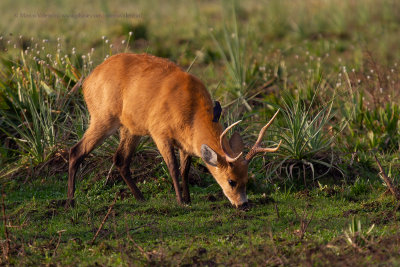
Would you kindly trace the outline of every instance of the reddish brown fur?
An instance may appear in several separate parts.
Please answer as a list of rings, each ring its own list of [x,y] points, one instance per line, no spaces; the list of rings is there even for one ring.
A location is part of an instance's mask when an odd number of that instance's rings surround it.
[[[85,81],[83,87],[85,99],[90,113],[92,122],[96,120],[107,121],[106,125],[115,124],[119,126],[124,125],[133,135],[150,135],[154,137],[161,137],[176,141],[177,146],[182,147],[187,153],[199,155],[200,146],[204,140],[216,141],[208,144],[219,152],[218,138],[221,131],[221,124],[211,123],[213,103],[209,94],[202,83],[195,77],[183,71],[176,65],[168,60],[145,54],[138,55],[132,54],[120,54],[112,57],[97,67]]]
[[[96,68],[85,81],[83,85],[83,92],[86,103],[91,116],[90,126],[82,140],[71,149],[70,154],[68,193],[69,202],[73,201],[76,171],[85,156],[89,153],[105,139],[119,129],[121,142],[114,157],[114,161],[128,185],[137,199],[143,199],[143,196],[131,178],[129,166],[133,152],[141,136],[150,134],[167,164],[173,180],[178,202],[182,201],[178,179],[179,169],[173,148],[180,149],[181,167],[180,174],[183,179],[183,202],[190,202],[187,177],[190,163],[190,155],[202,157],[201,147],[204,143],[218,155],[218,166],[207,166],[232,203],[238,206],[248,201],[245,195],[245,186],[247,182],[247,168],[248,162],[242,157],[236,162],[228,164],[225,160],[223,151],[220,145],[219,140],[222,130],[220,123],[213,122],[213,103],[209,93],[199,79],[185,72],[176,65],[168,60],[145,54],[119,54],[109,58]],[[230,141],[235,150],[242,148],[241,138],[235,139]],[[232,155],[240,153],[240,151],[231,151],[228,140],[224,140],[224,145]],[[227,184],[229,180],[234,180],[237,184],[236,189]]]

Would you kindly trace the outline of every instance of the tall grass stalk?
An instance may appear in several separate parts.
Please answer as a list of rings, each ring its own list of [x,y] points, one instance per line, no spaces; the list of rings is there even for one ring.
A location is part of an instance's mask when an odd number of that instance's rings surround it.
[[[232,28],[231,30],[225,25],[222,30],[222,40],[218,40],[211,29],[210,34],[218,50],[221,55],[227,69],[228,81],[228,88],[226,88],[236,101],[243,105],[248,111],[252,111],[252,109],[248,102],[248,98],[251,90],[256,81],[249,64],[250,60],[249,56],[246,52],[246,37],[242,38],[238,28],[236,13],[234,9],[233,15]]]

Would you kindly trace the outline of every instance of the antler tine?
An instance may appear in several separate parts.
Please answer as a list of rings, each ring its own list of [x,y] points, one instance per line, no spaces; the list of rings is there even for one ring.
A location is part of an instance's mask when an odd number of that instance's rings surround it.
[[[259,146],[266,132],[266,131],[270,126],[279,112],[280,112],[280,109],[277,110],[277,111],[267,124],[262,128],[259,134],[258,138],[253,147],[254,148]]]
[[[237,160],[242,156],[243,152],[240,152],[238,156],[234,158],[233,158],[226,154],[226,153],[224,150],[225,154],[226,161],[232,163],[236,161]]]
[[[279,144],[274,148],[264,148],[260,147],[260,145],[265,134],[267,129],[268,129],[274,120],[278,113],[279,113],[280,109],[277,110],[277,111],[266,125],[262,128],[260,132],[257,140],[249,152],[246,156],[246,160],[249,161],[258,153],[265,152],[276,152],[279,148],[282,142],[282,140],[280,140]]]
[[[240,120],[232,124],[224,130],[220,136],[220,144],[222,149],[225,154],[225,159],[226,157],[227,162],[234,162],[239,159],[243,152],[242,152],[237,156],[234,158],[230,157],[225,148],[223,144],[223,138],[229,130],[242,121]]]

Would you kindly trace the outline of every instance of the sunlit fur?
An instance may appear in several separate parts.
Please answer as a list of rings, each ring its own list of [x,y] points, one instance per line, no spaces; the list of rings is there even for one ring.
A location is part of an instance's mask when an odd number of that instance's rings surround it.
[[[202,144],[206,144],[218,154],[218,167],[206,165],[233,205],[238,206],[246,202],[247,164],[242,156],[236,163],[227,163],[224,159],[224,153],[220,146],[219,138],[223,129],[219,122],[213,122],[213,102],[210,95],[205,87],[199,79],[184,71],[175,64],[167,60],[146,54],[131,54],[125,53],[110,57],[95,69],[86,79],[83,85],[83,93],[91,117],[90,126],[80,143],[71,149],[68,198],[73,199],[76,170],[83,158],[106,138],[120,128],[126,131],[125,135],[136,136],[150,135],[166,161],[173,163],[169,164],[171,175],[180,167],[173,161],[165,157],[171,147],[178,148],[188,154],[201,157],[200,149]],[[227,183],[229,179],[237,181],[237,187],[233,188]]]
[[[230,201],[234,205],[237,207],[247,202],[246,187],[248,180],[248,165],[246,161],[241,157],[239,160],[232,164],[224,163],[216,167],[209,166],[209,169],[218,183],[222,188],[225,195]],[[237,183],[235,187],[231,187],[228,181],[230,179]]]

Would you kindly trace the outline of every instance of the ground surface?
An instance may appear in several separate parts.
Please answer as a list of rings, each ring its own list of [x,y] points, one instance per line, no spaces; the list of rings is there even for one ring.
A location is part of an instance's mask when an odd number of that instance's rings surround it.
[[[325,1],[306,0],[192,1],[101,1],[83,5],[80,1],[0,1],[0,106],[0,180],[3,196],[0,229],[1,265],[92,266],[183,265],[350,266],[400,266],[399,201],[394,198],[381,179],[375,156],[381,161],[384,170],[393,182],[395,188],[399,188],[400,106],[400,2],[395,0]],[[118,144],[118,136],[111,137],[87,159],[78,175],[75,208],[64,209],[66,196],[68,149],[82,137],[90,120],[80,89],[74,85],[108,57],[121,52],[148,53],[170,59],[203,81],[213,98],[222,104],[221,124],[225,127],[234,121],[243,120],[235,129],[240,132],[248,149],[255,142],[259,130],[279,108],[280,112],[264,139],[263,144],[273,146],[283,139],[279,152],[259,156],[250,163],[248,193],[251,205],[247,212],[232,208],[200,159],[194,159],[190,173],[191,205],[178,207],[167,168],[150,138],[143,138],[132,165],[133,175],[146,198],[144,203],[136,202],[112,165],[112,155]]]
[[[226,199],[212,183],[207,187],[192,186],[192,204],[184,207],[177,205],[171,185],[163,180],[139,185],[148,200],[140,204],[135,201],[123,183],[105,185],[104,180],[94,181],[82,181],[78,184],[76,208],[65,210],[65,175],[59,177],[30,181],[15,187],[12,193],[7,194],[5,204],[9,227],[10,247],[10,263],[17,265],[55,264],[68,265],[182,265],[193,264],[214,266],[219,264],[302,265],[378,265],[383,262],[388,265],[400,265],[399,210],[395,211],[393,199],[380,184],[360,184],[350,188],[328,187],[320,189],[297,191],[277,191],[267,195],[249,193],[251,207],[249,211],[242,211],[232,208]],[[353,217],[362,224],[363,239],[350,235],[354,240],[350,244],[344,233],[348,229]],[[118,191],[118,198],[94,243],[92,241]],[[371,225],[376,225],[369,234],[365,233]]]

